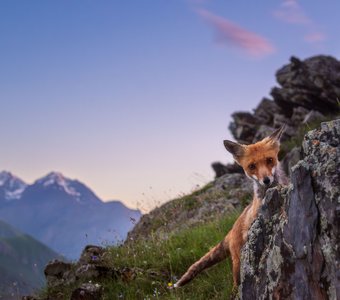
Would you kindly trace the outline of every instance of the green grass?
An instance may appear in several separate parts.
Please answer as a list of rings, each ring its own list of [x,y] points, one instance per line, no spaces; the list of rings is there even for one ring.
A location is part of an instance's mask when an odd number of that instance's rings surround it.
[[[191,228],[184,229],[177,234],[171,234],[168,239],[160,239],[152,236],[146,241],[140,240],[116,247],[108,247],[105,257],[105,264],[122,273],[124,269],[134,270],[134,276],[126,277],[119,275],[115,278],[96,281],[91,282],[102,284],[104,292],[103,300],[123,299],[127,300],[162,299],[191,299],[195,300],[218,299],[226,299],[232,292],[232,282],[231,263],[229,259],[216,265],[200,274],[189,284],[179,289],[168,289],[169,284],[174,284],[186,271],[189,266],[201,257],[225,237],[226,233],[230,230],[240,212],[235,212],[229,216]],[[80,282],[70,286],[63,286],[61,291],[57,289],[43,289],[39,295],[53,297],[61,292],[64,299],[69,299],[71,292],[76,286],[80,286]]]
[[[125,282],[121,279],[114,281],[104,281],[105,299],[203,299],[224,299],[231,294],[232,286],[231,264],[228,260],[217,265],[199,275],[190,283],[186,286],[179,289],[168,289],[168,284],[173,284],[180,278],[191,264],[201,257],[220,241],[231,228],[238,215],[236,212],[232,216],[193,228],[184,230],[178,234],[170,236],[168,240],[162,240],[152,237],[147,241],[138,241],[134,243],[119,247],[109,248],[110,254],[108,258],[108,263],[114,267],[128,267],[137,270],[137,276],[129,282]]]

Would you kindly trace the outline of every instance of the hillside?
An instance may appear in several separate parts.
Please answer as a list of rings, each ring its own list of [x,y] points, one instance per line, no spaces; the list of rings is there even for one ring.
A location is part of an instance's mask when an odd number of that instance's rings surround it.
[[[53,259],[60,258],[60,256],[45,245],[39,242],[30,236],[23,233],[2,221],[0,219],[0,299],[18,299],[20,295],[31,292],[36,289],[40,288],[44,285],[45,281],[43,270],[48,261]]]
[[[273,100],[265,98],[253,112],[234,113],[234,120],[230,127],[237,141],[247,143],[260,139],[277,127],[286,122],[287,130],[283,138],[281,156],[284,167],[292,177],[292,184],[282,189],[269,189],[259,216],[252,225],[248,241],[242,252],[243,262],[241,273],[242,282],[238,292],[234,291],[236,297],[243,299],[271,298],[292,299],[336,299],[340,285],[336,272],[340,261],[338,231],[339,165],[340,106],[340,62],[328,56],[318,56],[302,61],[292,57],[291,63],[277,71],[277,79],[281,87],[272,89]],[[80,299],[81,295],[86,295],[87,299],[225,299],[232,294],[230,263],[222,263],[202,273],[189,284],[179,289],[169,289],[188,267],[224,237],[237,217],[239,212],[250,199],[252,186],[238,168],[233,165],[219,164],[215,180],[192,194],[171,201],[145,215],[129,234],[126,243],[119,247],[102,248],[95,246],[86,247],[80,260],[73,264],[60,265],[57,261],[48,265],[45,270],[48,281],[47,289],[36,299]],[[285,247],[286,238],[290,246]],[[323,121],[334,119],[331,123]]]

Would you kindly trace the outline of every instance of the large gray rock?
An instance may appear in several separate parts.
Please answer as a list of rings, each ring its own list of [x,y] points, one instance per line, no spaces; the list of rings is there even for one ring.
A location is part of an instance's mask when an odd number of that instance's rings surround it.
[[[281,187],[270,189],[267,193],[258,217],[251,226],[248,239],[242,251],[241,282],[239,293],[241,299],[339,299],[340,295],[340,180],[340,119],[326,123],[322,123],[321,129],[312,131],[307,134],[303,143],[304,157],[293,169],[291,177],[292,184],[287,187]]]
[[[234,137],[238,142],[247,144],[252,143],[257,141],[273,128],[277,128],[284,124],[286,125],[285,135],[281,138],[283,142],[295,136],[302,124],[324,119],[328,115],[334,115],[339,114],[340,110],[339,102],[340,96],[340,62],[333,57],[320,55],[312,57],[302,61],[292,56],[290,63],[277,70],[276,77],[280,87],[274,87],[271,92],[273,99],[263,98],[253,113],[249,112],[237,112],[232,114],[233,121],[230,123],[229,128]]]
[[[271,93],[276,103],[287,112],[291,112],[294,107],[299,106],[312,110],[313,109],[327,114],[339,109],[338,99],[340,98],[340,62],[331,56],[320,56],[312,57],[302,61],[294,57],[291,58],[291,63],[283,67],[277,71],[276,76],[277,80],[282,87],[273,89]]]

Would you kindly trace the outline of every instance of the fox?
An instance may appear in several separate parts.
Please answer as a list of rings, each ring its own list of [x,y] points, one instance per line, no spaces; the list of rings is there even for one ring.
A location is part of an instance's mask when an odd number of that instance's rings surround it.
[[[174,288],[178,288],[188,283],[204,270],[222,261],[230,255],[232,262],[233,289],[237,288],[240,282],[240,260],[241,250],[247,239],[249,228],[256,217],[265,195],[266,190],[279,184],[284,185],[289,184],[288,179],[281,167],[278,159],[278,155],[280,148],[280,140],[286,126],[284,125],[277,129],[270,135],[259,141],[253,144],[247,145],[234,142],[227,140],[223,140],[226,150],[232,154],[234,160],[243,168],[245,175],[253,181],[253,190],[254,190],[252,202],[246,207],[235,222],[232,228],[222,241],[214,247],[200,259],[190,266],[186,273],[174,284]]]

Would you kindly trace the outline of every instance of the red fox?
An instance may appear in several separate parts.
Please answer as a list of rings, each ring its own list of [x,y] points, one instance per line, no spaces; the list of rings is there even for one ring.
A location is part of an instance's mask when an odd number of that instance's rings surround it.
[[[254,144],[248,145],[239,144],[225,139],[224,144],[225,148],[232,154],[234,159],[243,169],[247,177],[253,180],[254,186],[254,194],[252,202],[243,211],[225,238],[200,259],[189,267],[187,271],[174,286],[176,288],[185,285],[206,268],[210,267],[223,260],[230,254],[232,261],[232,270],[234,287],[239,286],[240,276],[240,258],[241,250],[247,238],[249,228],[256,216],[267,189],[278,184],[288,184],[288,180],[281,168],[278,159],[278,155],[280,144],[280,139],[284,129],[284,125],[269,136]]]

